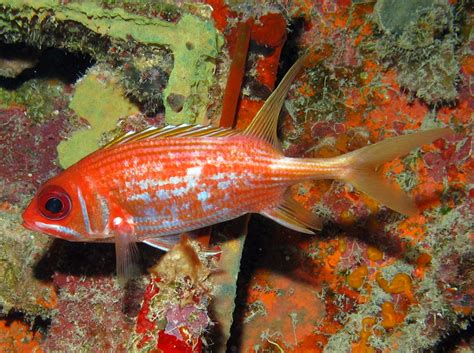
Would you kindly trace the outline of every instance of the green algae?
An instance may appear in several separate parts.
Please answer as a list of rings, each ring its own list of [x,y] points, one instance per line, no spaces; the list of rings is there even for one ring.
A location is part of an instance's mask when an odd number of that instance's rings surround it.
[[[163,102],[166,114],[166,121],[171,124],[201,122],[205,120],[209,99],[208,94],[209,88],[214,82],[213,75],[215,67],[215,61],[223,44],[223,39],[211,22],[190,14],[183,13],[176,23],[130,13],[119,7],[105,9],[94,2],[74,2],[62,5],[56,1],[46,0],[34,1],[0,0],[0,29],[5,33],[1,36],[9,42],[25,40],[33,45],[41,46],[52,45],[75,51],[87,52],[98,60],[105,60],[112,54],[109,50],[113,44],[118,45],[132,41],[149,47],[160,46],[170,49],[174,59],[174,65],[169,77],[168,84],[163,93]],[[177,108],[171,97],[183,97],[184,102]],[[69,37],[60,31],[72,31]]]
[[[87,155],[93,152],[100,147],[100,141],[102,134],[116,128],[119,119],[133,114],[138,112],[138,108],[125,97],[122,87],[118,84],[118,80],[112,73],[106,74],[107,70],[97,67],[91,70],[76,84],[76,88],[69,107],[79,116],[87,120],[89,124],[90,128],[76,131],[69,140],[63,141],[57,147],[60,165],[65,169]]]
[[[149,17],[157,17],[157,14],[159,14],[161,18],[171,22],[179,18],[182,12],[181,8],[177,7],[171,3],[150,1],[138,0],[101,0],[100,4],[102,7],[107,9],[117,7],[119,4],[126,12]],[[75,0],[75,2],[80,2],[80,0]]]
[[[0,108],[7,108],[13,105],[21,106],[25,108],[28,116],[34,123],[42,123],[54,114],[57,114],[57,110],[54,103],[59,98],[64,96],[64,84],[56,80],[33,79],[24,83],[18,88],[14,90],[10,90],[0,86]]]
[[[406,26],[417,21],[420,14],[423,11],[429,10],[433,4],[433,0],[412,0],[408,1],[392,0],[377,1],[375,7],[376,11],[375,13],[376,19],[384,30],[393,33],[401,35],[405,31]],[[402,7],[399,3],[403,3]]]

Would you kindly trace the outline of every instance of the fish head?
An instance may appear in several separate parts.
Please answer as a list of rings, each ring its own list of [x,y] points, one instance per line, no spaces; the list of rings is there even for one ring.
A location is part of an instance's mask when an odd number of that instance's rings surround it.
[[[84,197],[90,194],[86,186],[80,180],[84,180],[81,176],[67,170],[48,181],[39,188],[36,194],[22,215],[23,221],[23,226],[31,230],[47,234],[57,238],[73,241],[89,241],[104,236],[99,236],[91,228],[92,208],[96,209],[101,207],[97,205],[97,197]]]

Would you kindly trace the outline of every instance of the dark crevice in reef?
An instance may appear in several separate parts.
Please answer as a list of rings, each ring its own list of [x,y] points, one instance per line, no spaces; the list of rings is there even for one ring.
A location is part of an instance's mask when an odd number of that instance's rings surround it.
[[[474,317],[470,319],[468,326],[465,329],[449,335],[443,340],[440,341],[435,348],[429,350],[429,352],[436,353],[452,353],[457,352],[460,347],[472,347],[473,340],[474,334]]]
[[[114,273],[115,267],[115,254],[113,244],[100,244],[76,242],[70,242],[55,238],[47,254],[40,259],[36,264],[34,268],[34,274],[37,279],[44,281],[50,281],[55,272],[69,275],[84,276],[108,276]]]
[[[242,258],[246,261],[241,261],[240,270],[237,282],[237,290],[235,302],[235,309],[233,315],[233,320],[230,337],[227,343],[227,351],[232,353],[242,351],[241,346],[242,328],[243,330],[246,309],[246,305],[248,298],[248,288],[255,271],[259,268],[261,264],[259,260],[265,247],[265,226],[269,224],[265,222],[259,222],[263,219],[252,216],[249,226],[248,232],[243,251]]]
[[[72,53],[65,50],[54,48],[49,48],[41,50],[22,44],[10,44],[0,43],[0,60],[8,60],[12,62],[16,60],[21,61],[29,61],[29,64],[25,66],[24,70],[20,72],[14,77],[8,77],[0,76],[0,86],[12,90],[18,88],[26,81],[37,78],[46,78],[57,79],[67,84],[72,84],[82,77],[88,68],[95,64],[95,62],[90,55],[79,53]]]
[[[305,23],[305,19],[301,17],[300,18],[296,18],[290,23],[287,36],[287,40],[285,44],[282,49],[280,60],[279,71],[278,69],[276,84],[278,84],[290,68],[296,61],[300,57],[299,43],[299,39],[304,31]]]
[[[13,309],[7,314],[0,314],[0,320],[4,320],[6,325],[7,326],[11,325],[14,321],[20,321],[30,325],[30,329],[32,333],[41,332],[39,333],[45,334],[47,331],[51,323],[51,319],[47,318],[42,318],[41,316],[37,316],[33,318],[28,317],[23,313]]]
[[[299,47],[300,38],[304,30],[306,22],[304,18],[300,17],[301,18],[295,18],[289,25],[288,29],[287,40],[284,45],[281,52],[279,69],[278,69],[276,82],[275,87],[280,83],[286,73],[291,67],[298,59],[302,52],[300,52]],[[283,105],[282,111],[285,111],[285,106]],[[278,132],[278,136],[281,137],[279,130]]]

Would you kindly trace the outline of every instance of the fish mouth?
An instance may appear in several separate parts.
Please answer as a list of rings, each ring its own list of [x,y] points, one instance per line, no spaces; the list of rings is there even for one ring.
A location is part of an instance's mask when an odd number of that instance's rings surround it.
[[[23,211],[21,215],[22,221],[22,226],[27,229],[33,231],[37,232],[38,230],[37,226],[34,223],[35,216],[33,210],[33,201],[31,201],[28,205]]]
[[[28,208],[23,212],[22,217],[22,226],[27,229],[33,231],[38,232],[42,232],[40,228],[32,221],[27,218],[29,218],[28,215],[29,208]]]
[[[23,220],[22,225],[25,228],[32,231],[38,232],[42,232],[38,226],[37,226],[33,223],[31,223],[25,220]]]

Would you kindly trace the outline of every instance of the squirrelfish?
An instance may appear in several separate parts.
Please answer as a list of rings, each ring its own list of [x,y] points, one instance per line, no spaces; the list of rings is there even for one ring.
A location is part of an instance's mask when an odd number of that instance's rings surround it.
[[[309,179],[335,179],[347,182],[392,209],[406,215],[417,214],[417,208],[411,199],[397,187],[386,181],[375,171],[377,167],[414,149],[451,133],[449,129],[436,129],[395,137],[334,158],[316,159],[291,158],[283,156],[276,134],[278,116],[292,82],[308,58],[306,54],[296,62],[257,114],[249,127],[242,131],[202,126],[183,126],[148,129],[142,132],[127,134],[86,157],[43,184],[23,214],[24,227],[70,241],[115,241],[118,273],[122,277],[127,275],[128,267],[136,242],[143,242],[166,250],[179,240],[180,234],[232,219],[248,213],[259,213],[291,229],[305,233],[312,233],[322,227],[321,219],[289,197],[287,190],[291,185]]]

